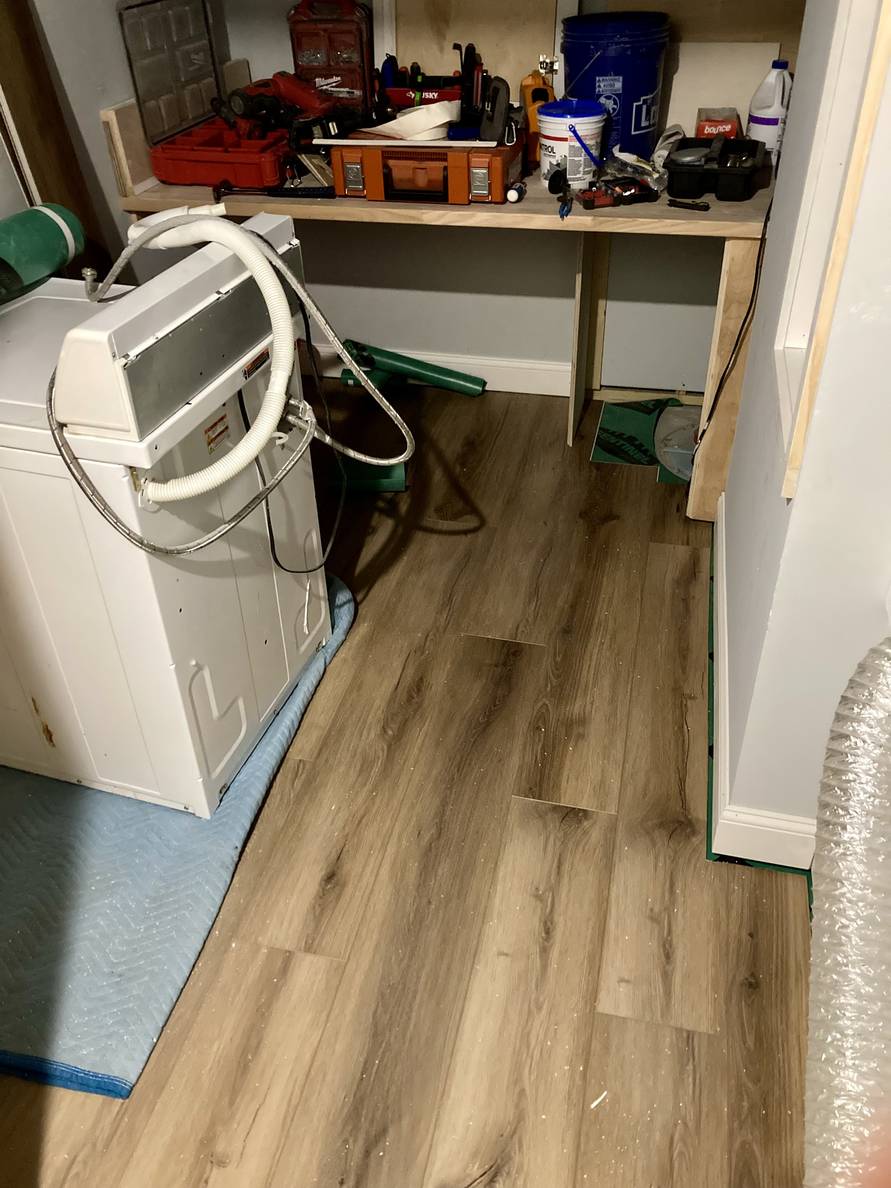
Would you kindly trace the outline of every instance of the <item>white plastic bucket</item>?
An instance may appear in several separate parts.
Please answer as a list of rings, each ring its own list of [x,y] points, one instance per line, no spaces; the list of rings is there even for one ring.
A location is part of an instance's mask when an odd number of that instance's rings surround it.
[[[546,184],[551,174],[558,169],[566,169],[568,186],[575,189],[584,189],[593,183],[595,172],[594,164],[570,129],[570,124],[595,156],[599,156],[606,114],[604,109],[597,101],[564,99],[539,106],[538,113],[542,181]]]

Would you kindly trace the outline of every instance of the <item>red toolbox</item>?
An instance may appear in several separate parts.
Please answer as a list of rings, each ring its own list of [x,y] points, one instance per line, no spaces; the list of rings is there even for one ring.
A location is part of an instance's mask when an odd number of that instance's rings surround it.
[[[374,96],[371,16],[370,9],[356,0],[301,0],[287,13],[296,75],[325,93],[339,105],[355,107],[364,112],[371,112]]]
[[[238,188],[263,189],[280,185],[282,180],[282,159],[288,152],[288,133],[286,129],[274,129],[264,136],[243,136],[220,118],[215,117],[150,148],[153,171],[158,180],[169,184],[214,186],[224,180]]]

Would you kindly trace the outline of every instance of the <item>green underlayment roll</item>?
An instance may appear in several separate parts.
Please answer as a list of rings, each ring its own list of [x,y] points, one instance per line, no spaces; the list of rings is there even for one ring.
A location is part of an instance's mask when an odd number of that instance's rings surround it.
[[[85,243],[83,227],[75,215],[60,205],[48,203],[29,208],[0,221],[0,303],[11,300],[66,266],[76,256],[83,252]]]

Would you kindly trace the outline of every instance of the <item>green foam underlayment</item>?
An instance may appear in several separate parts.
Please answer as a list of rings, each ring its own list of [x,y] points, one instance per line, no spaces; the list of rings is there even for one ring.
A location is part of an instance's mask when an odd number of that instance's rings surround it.
[[[684,486],[684,481],[660,465],[654,449],[654,433],[659,416],[666,407],[680,405],[680,401],[671,397],[628,403],[604,403],[590,461],[597,462],[649,466],[658,465],[658,482]]]

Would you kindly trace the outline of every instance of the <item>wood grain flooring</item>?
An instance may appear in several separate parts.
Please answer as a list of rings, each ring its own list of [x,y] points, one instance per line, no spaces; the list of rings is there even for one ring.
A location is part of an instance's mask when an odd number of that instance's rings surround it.
[[[509,1184],[519,1188],[571,1186],[574,1182],[577,1134],[583,1110],[584,1068],[575,1057],[588,1048],[593,1018],[592,1010],[608,894],[614,827],[612,815],[516,798],[511,805],[495,884],[488,908],[440,1110],[425,1183],[433,1188],[474,1183]]]
[[[598,1002],[599,1009],[614,1014],[709,1032],[717,1028],[719,971],[726,932],[716,926],[724,909],[721,868],[702,859],[706,846],[708,558],[706,550],[659,544],[650,547],[642,615],[634,663],[634,691],[629,709],[626,755],[618,814],[617,846]]]
[[[588,463],[595,416],[588,414],[574,448],[564,446],[565,402],[488,393],[479,401],[429,392],[406,405],[420,443],[409,493],[351,500],[331,563],[357,593],[359,618],[317,693],[259,817],[213,931],[130,1100],[118,1102],[0,1078],[0,1186],[12,1188],[255,1188],[797,1188],[802,1179],[802,1103],[808,927],[806,884],[800,877],[705,860],[708,528],[683,519],[683,488],[658,486],[652,471]],[[371,440],[381,430],[354,397],[336,411],[346,430]]]

